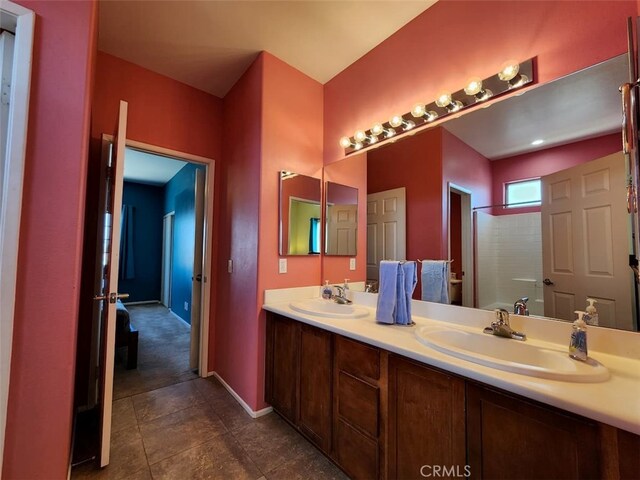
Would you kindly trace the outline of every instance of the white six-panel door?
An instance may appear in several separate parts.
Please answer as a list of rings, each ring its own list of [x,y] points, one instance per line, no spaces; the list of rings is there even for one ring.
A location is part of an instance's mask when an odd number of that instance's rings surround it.
[[[379,275],[379,264],[381,260],[406,260],[406,191],[404,187],[367,195],[367,280],[377,280]]]
[[[633,320],[631,271],[628,265],[630,244],[629,217],[626,210],[624,155],[620,152],[542,178],[542,213],[543,277],[547,280],[544,289],[545,316],[569,320],[575,319],[574,310],[585,310],[587,297],[596,298],[600,325],[626,329],[632,328]]]

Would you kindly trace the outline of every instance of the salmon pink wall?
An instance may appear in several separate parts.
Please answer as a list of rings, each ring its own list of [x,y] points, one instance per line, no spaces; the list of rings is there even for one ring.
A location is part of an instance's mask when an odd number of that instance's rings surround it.
[[[324,123],[324,162],[331,163],[344,157],[337,140],[344,135],[352,135],[355,130],[368,128],[375,122],[384,120],[399,112],[407,112],[415,102],[432,100],[442,90],[458,90],[472,76],[486,77],[496,72],[502,63],[511,58],[521,60],[536,56],[538,82],[546,82],[622,53],[626,50],[626,18],[637,14],[638,9],[636,0],[608,1],[604,0],[586,1],[577,0],[504,1],[440,0],[433,6],[325,84]]]
[[[496,204],[501,204],[505,202],[505,184],[510,182],[540,177],[582,164],[622,150],[622,142],[620,132],[604,136],[515,156],[491,162],[492,188],[492,202],[488,202],[483,205]],[[526,208],[508,209],[493,208],[493,215],[535,212],[540,211],[540,207],[524,207]]]
[[[220,178],[218,171],[222,165],[222,100],[217,97],[103,52],[98,52],[94,101],[92,112],[92,150],[90,182],[99,180],[95,171],[100,159],[100,138],[103,133],[113,134],[117,118],[120,99],[128,101],[127,139],[208,158],[215,160],[214,210],[212,258],[217,259],[219,227],[217,219],[220,206]],[[210,305],[211,318],[214,314],[217,297],[217,269],[213,265],[212,270]],[[87,231],[85,264],[93,262],[95,239],[94,234]],[[214,355],[213,350],[215,330],[210,322],[209,371],[213,370]],[[96,199],[87,197],[87,209],[96,208]]]
[[[471,208],[491,204],[491,189],[492,183],[491,162],[486,158],[445,129],[443,127],[443,187],[442,204],[443,214],[442,236],[443,254],[442,258],[448,258],[448,203],[449,199],[448,188],[449,182],[470,192],[471,192]]]
[[[361,154],[350,157],[348,161],[336,162],[330,165],[326,165],[324,169],[324,180],[326,189],[326,182],[329,181],[353,187],[358,189],[357,251],[356,260],[356,270],[350,270],[350,256],[322,256],[322,284],[326,279],[331,284],[342,284],[346,278],[353,282],[361,282],[366,280],[366,223],[367,187],[367,154]]]
[[[97,4],[93,2],[48,2],[16,0],[20,4],[36,13],[31,89],[18,265],[12,358],[2,477],[32,479],[66,478],[69,461],[72,421],[74,370],[81,263],[83,214],[88,144],[91,85],[97,38]]]
[[[259,343],[265,340],[259,338],[257,305],[259,212],[262,121],[262,89],[264,64],[263,57],[259,56],[225,97],[223,101],[223,114],[224,122],[222,131],[224,163],[219,171],[220,181],[221,206],[219,219],[220,233],[217,264],[218,274],[217,284],[218,298],[215,320],[215,370],[252,408],[256,407],[257,380],[262,374],[258,370]],[[227,259],[233,259],[233,273],[227,273]]]
[[[409,260],[443,258],[443,248],[440,234],[443,222],[442,213],[442,128],[434,128],[385,147],[379,148],[368,152],[367,173],[367,193],[374,193],[401,187],[406,187],[406,255]]]
[[[287,256],[287,274],[278,274],[278,204],[279,192],[278,171],[285,170],[321,178],[323,165],[322,148],[322,119],[323,89],[321,84],[265,51],[262,55],[264,61],[263,94],[262,162],[261,167],[259,250],[258,261],[258,290],[257,305],[259,344],[258,357],[258,381],[255,395],[250,403],[251,407],[260,408],[266,406],[264,399],[265,315],[261,308],[265,289],[293,287],[307,285],[320,285],[321,260],[319,256]]]

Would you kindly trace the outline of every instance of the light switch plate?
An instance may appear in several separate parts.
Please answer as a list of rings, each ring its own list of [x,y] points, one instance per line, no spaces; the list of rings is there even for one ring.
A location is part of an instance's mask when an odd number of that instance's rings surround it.
[[[350,258],[350,262],[349,267],[351,271],[356,270],[356,258]]]
[[[279,261],[279,273],[282,274],[287,273],[287,259],[285,258],[280,258]]]
[[[184,310],[187,311],[189,310],[189,306],[188,302],[185,301],[184,304]]]

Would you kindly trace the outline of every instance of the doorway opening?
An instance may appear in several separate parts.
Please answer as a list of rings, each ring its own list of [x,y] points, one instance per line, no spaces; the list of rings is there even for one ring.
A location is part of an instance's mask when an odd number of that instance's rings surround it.
[[[464,306],[473,307],[473,249],[471,191],[449,182],[448,187],[448,239],[449,259],[452,260],[451,267],[451,275],[449,286],[451,304]]]

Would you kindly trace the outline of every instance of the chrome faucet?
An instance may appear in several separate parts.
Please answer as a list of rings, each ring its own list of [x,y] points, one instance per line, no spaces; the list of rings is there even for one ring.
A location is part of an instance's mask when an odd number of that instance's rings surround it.
[[[509,312],[505,309],[495,309],[496,319],[489,327],[484,328],[483,332],[489,334],[522,341],[526,340],[526,335],[523,333],[515,331],[510,327],[509,316]]]
[[[332,298],[336,303],[341,304],[350,304],[353,302],[347,298],[346,295],[346,291],[344,287],[345,286],[335,285],[332,287],[337,290],[337,294],[332,294]]]
[[[527,316],[529,315],[529,311],[527,307],[527,303],[529,299],[528,297],[522,297],[514,303],[514,314]]]

